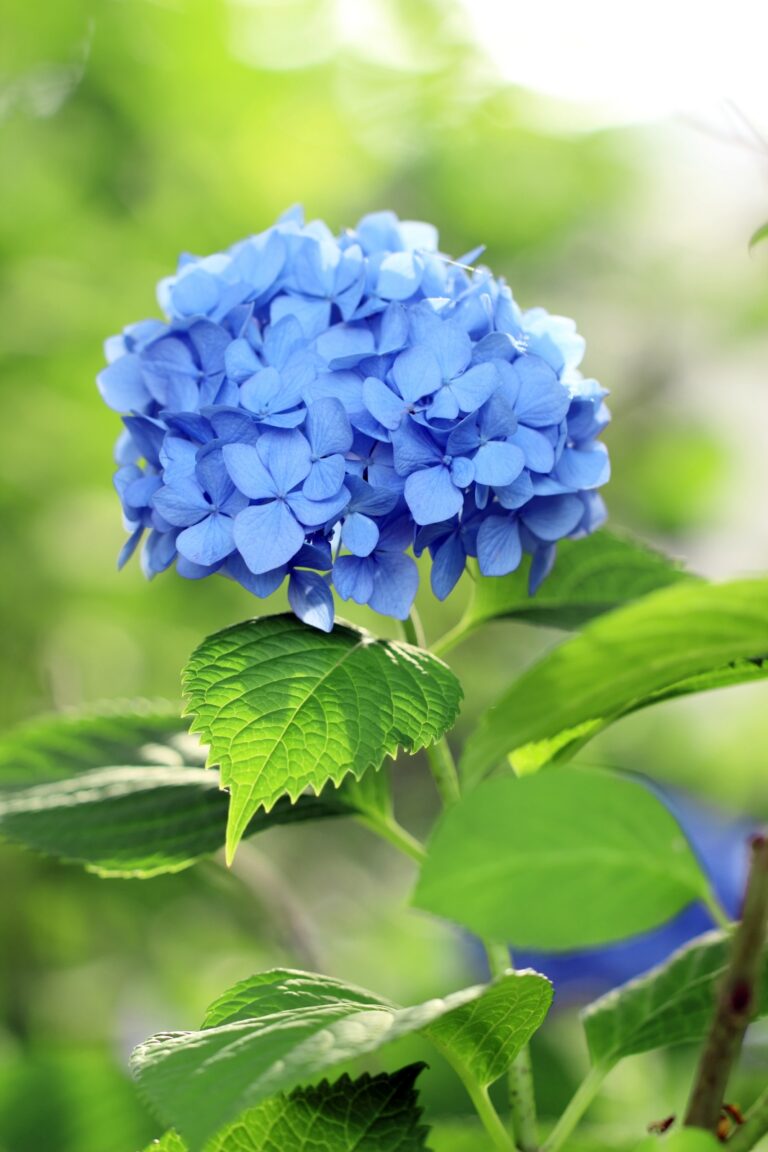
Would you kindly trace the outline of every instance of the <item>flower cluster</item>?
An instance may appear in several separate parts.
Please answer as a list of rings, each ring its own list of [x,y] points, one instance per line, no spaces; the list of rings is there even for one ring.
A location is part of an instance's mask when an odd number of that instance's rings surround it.
[[[571,321],[537,309],[521,312],[504,281],[472,265],[479,251],[454,262],[438,251],[435,229],[385,212],[369,215],[336,238],[322,222],[304,223],[300,210],[292,210],[266,231],[208,258],[182,256],[176,275],[161,281],[157,294],[168,321],[148,320],[130,326],[106,343],[108,365],[97,378],[104,401],[123,416],[115,480],[130,536],[120,556],[123,564],[145,533],[143,568],[150,577],[175,563],[180,575],[195,579],[220,571],[262,598],[287,579],[290,604],[301,619],[329,631],[333,624],[333,594],[397,618],[408,616],[419,576],[412,553],[430,552],[432,590],[442,600],[452,591],[471,556],[487,577],[508,574],[530,553],[532,592],[553,565],[556,540],[591,532],[605,517],[598,489],[610,474],[607,452],[597,438],[609,419],[602,387],[577,372],[584,346]]]

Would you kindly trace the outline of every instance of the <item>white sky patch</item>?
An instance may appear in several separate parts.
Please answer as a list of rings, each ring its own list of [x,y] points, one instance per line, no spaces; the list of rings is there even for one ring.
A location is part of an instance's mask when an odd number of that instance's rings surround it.
[[[761,0],[727,0],[726,4],[705,0],[645,0],[641,3],[606,0],[463,0],[470,28],[504,79],[566,102],[588,106],[583,110],[602,123],[645,121],[677,114],[706,115],[727,100],[760,129],[768,129],[768,74],[765,67],[768,48],[768,6]]]

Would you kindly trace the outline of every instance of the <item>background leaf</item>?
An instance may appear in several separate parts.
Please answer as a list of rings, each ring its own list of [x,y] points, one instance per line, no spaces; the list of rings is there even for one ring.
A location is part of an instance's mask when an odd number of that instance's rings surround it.
[[[512,574],[502,577],[476,577],[473,592],[463,623],[472,626],[495,618],[515,618],[528,623],[566,629],[578,628],[594,617],[665,586],[695,578],[672,559],[630,537],[604,530],[578,541],[564,540],[558,544],[557,559],[552,571],[534,596],[528,595],[529,558]]]
[[[134,1051],[131,1064],[141,1089],[164,1121],[179,1130],[194,1152],[234,1117],[258,1102],[409,1033],[427,1030],[440,1019],[440,1047],[447,1055],[494,1069],[501,1063],[501,1051],[510,1062],[545,1016],[552,990],[547,979],[534,973],[509,973],[494,985],[473,987],[406,1009],[364,990],[327,977],[276,969],[238,984],[211,1006],[201,1031],[154,1036]],[[494,1010],[450,1016],[489,995]],[[542,992],[538,1011],[532,1011],[531,988],[537,981]],[[501,1026],[501,1039],[484,1038],[481,1031]],[[516,1017],[519,1009],[521,1018],[517,1027],[509,1027],[509,1017]]]
[[[550,653],[519,678],[485,715],[466,745],[462,766],[466,778],[475,781],[502,762],[507,755],[531,743],[557,738],[559,734],[591,722],[597,728],[640,706],[687,691],[700,691],[745,679],[754,679],[755,667],[750,660],[760,661],[759,674],[768,673],[762,664],[768,654],[768,580],[751,580],[719,585],[688,582],[664,589],[590,623],[583,632]],[[680,689],[681,682],[697,678],[695,685]]]
[[[192,727],[211,747],[210,761],[220,765],[222,782],[231,795],[227,836],[227,856],[230,861],[252,815],[261,807],[269,810],[282,795],[296,800],[309,787],[318,793],[329,780],[338,785],[351,772],[358,780],[401,746],[412,752],[437,740],[454,723],[461,697],[461,686],[445,664],[418,648],[376,639],[367,632],[338,625],[329,635],[303,625],[293,616],[282,615],[245,622],[209,637],[192,655],[183,678],[189,713],[196,714]]]
[[[324,1081],[314,1087],[296,1089],[288,1095],[276,1096],[249,1110],[206,1146],[206,1152],[426,1152],[427,1129],[422,1123],[415,1082],[425,1065],[413,1064],[390,1074],[364,1075],[352,1081],[346,1074],[332,1084]],[[185,1144],[175,1132],[170,1132],[145,1152],[187,1152]]]
[[[671,1133],[661,1140],[655,1136],[649,1137],[636,1147],[635,1152],[691,1152],[715,1152],[723,1146],[711,1133],[696,1129],[684,1129]]]
[[[168,746],[170,763],[183,763],[182,754],[187,761],[199,742],[187,739],[188,722],[180,716],[180,707],[164,701],[139,701],[112,701],[86,710],[51,713],[19,726],[0,737],[0,790],[67,778],[89,769],[122,764],[154,763],[157,755],[156,745]],[[199,763],[203,762],[205,754],[199,754]]]
[[[474,932],[520,947],[562,951],[612,942],[659,925],[696,898],[706,898],[707,886],[698,864],[677,823],[657,797],[636,780],[593,769],[558,768],[539,775],[521,778],[501,777],[485,782],[446,813],[432,835],[413,899],[417,906],[461,923]]]
[[[725,971],[730,944],[729,935],[720,931],[713,931],[698,938],[675,953],[666,961],[638,978],[610,992],[587,1007],[582,1016],[591,1059],[594,1064],[611,1066],[624,1057],[650,1050],[682,1043],[697,1043],[705,1037],[712,1017],[717,985]],[[768,956],[763,967],[756,1015],[768,1015]]]

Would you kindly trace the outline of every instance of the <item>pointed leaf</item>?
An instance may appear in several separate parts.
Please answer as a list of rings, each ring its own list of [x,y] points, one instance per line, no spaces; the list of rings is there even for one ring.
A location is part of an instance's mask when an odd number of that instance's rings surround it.
[[[747,580],[721,585],[687,582],[666,588],[593,621],[582,633],[557,648],[516,681],[484,716],[466,747],[463,766],[466,779],[478,780],[516,750],[533,742],[551,740],[567,730],[591,723],[597,728],[644,704],[679,694],[681,682],[699,678],[684,691],[701,691],[728,683],[754,678],[756,659],[763,675],[768,647],[768,580]]]
[[[285,970],[263,973],[234,987],[211,1006],[203,1028],[196,1032],[156,1035],[134,1051],[131,1066],[141,1089],[163,1120],[176,1126],[194,1152],[203,1147],[207,1140],[246,1108],[398,1038],[416,1032],[427,1032],[440,1020],[439,1044],[452,1058],[469,1062],[493,1075],[506,1058],[511,1061],[544,1016],[552,990],[545,978],[532,973],[509,973],[491,986],[479,985],[406,1009],[367,991],[323,976]],[[543,993],[536,1009],[532,1011],[532,982],[539,981]],[[464,1008],[491,996],[490,1007],[467,1014]],[[496,1041],[484,1029],[501,1031]]]
[[[685,945],[660,965],[598,999],[584,1010],[582,1017],[591,1060],[596,1065],[611,1066],[627,1056],[676,1044],[701,1042],[707,1034],[715,1002],[717,987],[725,972],[730,948],[729,934],[713,930]],[[756,1012],[760,1016],[768,1016],[768,956],[765,957]]]
[[[391,1074],[363,1075],[353,1080],[346,1074],[332,1084],[325,1080],[313,1087],[295,1089],[290,1095],[280,1094],[249,1110],[208,1144],[206,1152],[362,1152],[426,1152],[427,1129],[422,1123],[415,1082],[425,1065],[416,1063]],[[187,1147],[175,1132],[170,1132],[145,1152],[187,1152]]]
[[[445,813],[430,840],[427,857],[414,894],[415,905],[463,924],[475,933],[520,947],[557,951],[608,943],[657,926],[694,900],[708,898],[707,882],[675,819],[651,791],[633,779],[594,769],[559,768],[524,778],[500,777],[485,782]]]
[[[534,596],[528,594],[530,559],[509,576],[477,579],[473,584],[473,596],[464,618],[464,624],[473,627],[488,619],[513,618],[532,624],[575,630],[593,618],[662,587],[693,578],[667,557],[630,538],[603,531],[577,541],[564,540],[559,545],[554,569]]]
[[[196,715],[192,727],[211,747],[209,762],[220,765],[222,783],[231,793],[226,852],[230,861],[249,821],[258,808],[270,809],[282,795],[295,800],[308,788],[318,792],[330,781],[337,785],[350,773],[359,780],[367,770],[378,769],[386,755],[395,756],[399,745],[412,752],[437,740],[455,721],[461,696],[460,685],[446,665],[424,651],[402,644],[376,639],[367,632],[339,625],[328,635],[303,625],[292,616],[282,615],[245,622],[209,637],[194,653],[183,675],[188,711]]]

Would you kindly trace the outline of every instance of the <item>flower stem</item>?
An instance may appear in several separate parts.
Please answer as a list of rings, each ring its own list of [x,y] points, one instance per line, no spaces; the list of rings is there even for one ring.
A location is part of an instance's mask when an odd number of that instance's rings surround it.
[[[757,1100],[747,1114],[744,1124],[735,1131],[727,1142],[728,1148],[735,1152],[747,1152],[755,1147],[763,1136],[768,1132],[768,1089],[765,1090]]]
[[[740,1052],[746,1030],[755,1013],[761,961],[768,923],[768,837],[760,835],[753,838],[750,868],[742,916],[735,930],[728,966],[718,991],[717,1001],[708,1036],[701,1054],[684,1122],[685,1126],[715,1131],[720,1115],[730,1074]]]
[[[508,1079],[510,1110],[517,1147],[521,1152],[537,1152],[539,1147],[536,1110],[532,1067],[529,1047],[525,1045],[519,1052],[508,1073]],[[495,942],[483,941],[491,975],[497,979],[513,968],[512,959],[508,948]]]
[[[542,1152],[557,1152],[564,1147],[584,1114],[596,1096],[610,1068],[597,1066],[591,1069],[577,1089],[542,1148]]]
[[[426,858],[426,850],[423,844],[397,821],[393,816],[366,815],[358,817],[359,823],[366,827],[413,860],[418,864],[422,864]]]
[[[465,623],[461,621],[432,644],[431,651],[436,655],[441,657],[458,645],[474,631],[477,625],[472,623]]]

